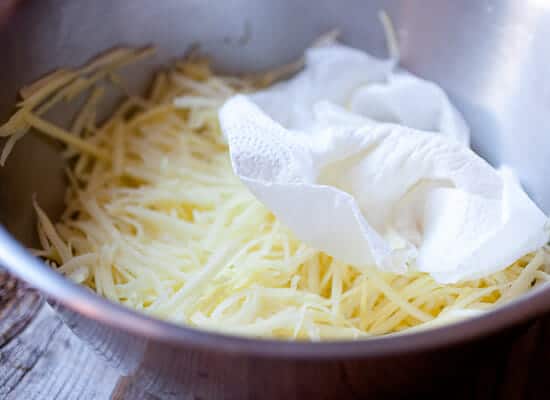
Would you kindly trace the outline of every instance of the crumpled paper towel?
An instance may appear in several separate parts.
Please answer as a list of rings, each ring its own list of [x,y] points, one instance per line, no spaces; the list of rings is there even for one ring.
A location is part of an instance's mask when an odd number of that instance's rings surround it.
[[[395,123],[418,129],[439,132],[454,138],[464,144],[469,144],[469,130],[461,115],[456,111],[441,88],[432,83],[413,76],[406,72],[395,73],[396,62],[392,59],[382,60],[371,56],[364,52],[342,45],[335,44],[327,46],[310,48],[306,52],[306,69],[288,81],[279,83],[266,90],[254,94],[251,98],[257,105],[275,121],[286,128],[316,133],[319,123],[323,123],[323,110],[318,110],[319,103],[331,103],[343,107],[352,113],[374,120]]]
[[[497,171],[468,148],[469,134],[467,126],[439,86],[403,72],[395,72],[395,61],[376,59],[363,52],[337,44],[307,50],[305,69],[293,78],[250,96],[237,95],[227,101],[220,111],[221,127],[228,140],[234,171],[257,198],[265,205],[304,242],[344,262],[360,267],[374,265],[382,270],[403,273],[410,269],[425,271],[442,283],[479,278],[504,268],[523,255],[543,245],[549,237],[544,228],[547,218],[525,194],[509,169]]]

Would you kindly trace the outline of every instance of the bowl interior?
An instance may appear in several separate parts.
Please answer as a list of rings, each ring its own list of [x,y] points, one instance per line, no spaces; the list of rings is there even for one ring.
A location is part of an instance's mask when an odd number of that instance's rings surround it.
[[[550,50],[550,7],[545,1],[452,1],[428,0],[420,2],[401,1],[321,0],[315,2],[280,0],[276,2],[260,2],[253,0],[237,0],[226,6],[214,1],[167,0],[153,4],[147,0],[104,2],[77,0],[28,0],[21,2],[13,16],[0,27],[0,45],[3,55],[0,67],[0,122],[9,116],[17,99],[17,89],[58,67],[81,65],[96,54],[118,45],[142,46],[146,44],[159,45],[159,51],[152,61],[130,69],[125,78],[134,91],[144,89],[152,70],[197,44],[212,60],[215,67],[226,72],[257,71],[295,60],[312,41],[325,32],[338,28],[343,42],[382,57],[386,56],[385,35],[377,14],[383,10],[390,16],[398,37],[403,66],[416,74],[439,83],[449,94],[470,125],[474,149],[494,165],[507,164],[516,170],[530,195],[545,212],[550,212],[550,191],[545,166],[550,157]],[[64,189],[63,164],[56,145],[35,135],[27,135],[17,146],[4,168],[0,168],[0,223],[25,246],[36,245],[35,220],[30,200],[35,193],[44,209],[54,218],[62,210]],[[62,109],[55,118],[70,120],[70,113]]]

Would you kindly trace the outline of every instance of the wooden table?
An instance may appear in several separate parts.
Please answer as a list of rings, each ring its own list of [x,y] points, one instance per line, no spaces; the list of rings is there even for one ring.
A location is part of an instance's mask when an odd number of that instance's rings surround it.
[[[123,377],[107,364],[81,341],[74,336],[36,292],[31,290],[0,272],[0,399],[13,400],[55,399],[60,400],[114,399],[121,400],[157,399],[161,398],[177,399],[177,395],[159,397],[148,393],[141,393],[131,378]],[[492,360],[485,360],[471,367],[477,369],[476,378],[470,382],[463,382],[464,387],[450,388],[448,398],[499,399],[550,399],[550,315],[537,321],[505,354],[496,354]]]

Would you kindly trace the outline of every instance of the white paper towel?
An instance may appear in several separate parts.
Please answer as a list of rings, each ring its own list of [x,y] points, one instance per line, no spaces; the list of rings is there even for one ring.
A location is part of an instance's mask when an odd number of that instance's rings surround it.
[[[233,167],[236,173],[257,198],[262,202],[303,241],[343,261],[360,267],[374,265],[383,270],[403,273],[412,267],[427,272],[440,282],[453,282],[481,277],[504,268],[521,256],[542,246],[548,240],[544,228],[547,218],[530,200],[508,170],[498,172],[468,148],[468,127],[439,87],[404,72],[394,73],[394,62],[376,59],[360,51],[335,44],[307,51],[305,69],[294,78],[248,97],[239,95],[228,100],[220,111],[221,127],[228,140]]]
[[[413,128],[438,132],[454,138],[464,144],[469,144],[469,129],[459,113],[454,109],[443,90],[434,84],[413,76],[406,72],[394,73],[396,60],[381,60],[373,57],[364,52],[342,45],[334,44],[329,46],[309,48],[305,53],[306,63],[305,70],[288,81],[279,83],[263,91],[250,96],[254,102],[274,120],[286,128],[316,133],[321,112],[315,112],[320,102],[331,103],[343,107],[351,112],[373,120],[401,124]]]

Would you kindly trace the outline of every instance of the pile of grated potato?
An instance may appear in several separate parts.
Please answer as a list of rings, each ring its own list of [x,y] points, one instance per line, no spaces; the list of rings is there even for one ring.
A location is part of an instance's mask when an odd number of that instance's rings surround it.
[[[250,336],[314,340],[359,338],[427,327],[482,313],[550,280],[550,254],[546,248],[522,258],[503,271],[479,280],[447,285],[439,284],[425,273],[391,274],[372,268],[362,272],[298,241],[241,183],[233,173],[226,143],[218,125],[217,110],[228,96],[267,85],[299,68],[300,62],[267,74],[237,78],[213,74],[204,58],[191,57],[176,63],[171,70],[158,73],[147,97],[129,96],[104,123],[98,124],[96,110],[108,90],[121,85],[118,68],[148,56],[153,49],[122,49],[115,50],[79,69],[61,70],[20,91],[23,99],[11,119],[0,128],[0,136],[8,137],[0,159],[4,163],[13,147],[31,128],[62,142],[66,147],[68,188],[65,196],[66,210],[54,224],[35,202],[41,249],[34,251],[61,273],[113,301],[166,320],[205,329]],[[81,95],[87,99],[69,129],[53,124],[44,116],[53,107],[71,102]]]

